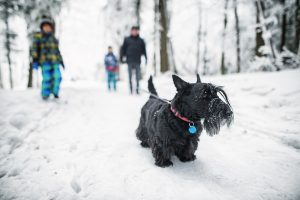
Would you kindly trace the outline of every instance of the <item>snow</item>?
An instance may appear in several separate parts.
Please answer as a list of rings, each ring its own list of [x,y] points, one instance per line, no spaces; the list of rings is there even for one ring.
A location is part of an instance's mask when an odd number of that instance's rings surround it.
[[[85,199],[89,200],[110,199],[242,199],[250,200],[263,199],[300,199],[300,193],[300,133],[300,87],[299,83],[300,69],[282,72],[266,73],[257,73],[210,77],[202,77],[203,81],[225,86],[235,112],[235,121],[231,129],[223,128],[219,135],[212,137],[202,133],[196,161],[188,163],[182,163],[174,157],[174,167],[160,168],[154,165],[154,160],[149,149],[142,148],[135,136],[140,114],[140,109],[147,99],[148,95],[134,96],[128,95],[127,82],[121,82],[118,93],[109,93],[103,83],[84,82],[64,83],[60,100],[51,99],[46,102],[42,101],[37,89],[22,91],[0,91],[0,200],[14,199],[19,200],[28,199],[32,200],[49,199],[66,200]],[[163,97],[171,98],[175,91],[170,75],[168,74],[154,80],[159,93]],[[196,77],[185,77],[186,80],[195,81]],[[146,88],[146,79],[142,86]]]

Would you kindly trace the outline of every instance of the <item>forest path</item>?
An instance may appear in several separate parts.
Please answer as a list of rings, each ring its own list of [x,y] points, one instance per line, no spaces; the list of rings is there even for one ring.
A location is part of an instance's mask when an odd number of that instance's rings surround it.
[[[120,93],[108,93],[104,87],[65,87],[62,91],[62,98],[58,101],[51,99],[45,102],[40,99],[37,90],[21,91],[0,91],[0,200],[13,199],[55,199],[59,200],[80,199],[96,200],[103,199],[293,199],[299,198],[300,175],[299,132],[299,97],[299,86],[295,85],[300,74],[300,70],[277,73],[219,77],[203,77],[217,84],[225,86],[235,111],[235,122],[231,129],[223,128],[220,135],[213,137],[202,134],[196,161],[189,163],[182,163],[173,157],[174,166],[167,168],[156,167],[150,149],[141,148],[135,136],[135,130],[139,121],[141,107],[147,99],[147,95],[132,96],[127,93],[126,83],[120,83]],[[163,97],[172,97],[174,89],[170,77],[165,76],[154,81],[159,91]],[[193,77],[187,78],[193,81]]]

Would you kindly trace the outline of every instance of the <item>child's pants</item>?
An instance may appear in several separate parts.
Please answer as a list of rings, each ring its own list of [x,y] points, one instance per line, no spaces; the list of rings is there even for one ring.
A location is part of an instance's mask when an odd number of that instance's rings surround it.
[[[116,92],[117,87],[116,89],[116,81],[117,83],[116,76],[116,72],[107,71],[107,77],[108,85],[108,89],[111,90],[112,86]]]
[[[42,74],[43,78],[42,85],[42,89],[41,93],[42,97],[49,97],[51,93],[55,95],[57,95],[59,94],[61,79],[62,81],[60,69],[60,64],[55,64],[47,63],[42,65]]]

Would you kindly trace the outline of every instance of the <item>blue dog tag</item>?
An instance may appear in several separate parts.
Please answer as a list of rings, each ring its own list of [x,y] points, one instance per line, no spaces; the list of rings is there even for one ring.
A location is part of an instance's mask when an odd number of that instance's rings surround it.
[[[189,125],[189,130],[188,128],[189,133],[193,135],[194,134],[197,132],[197,128],[195,127],[193,123],[192,123],[190,124]]]

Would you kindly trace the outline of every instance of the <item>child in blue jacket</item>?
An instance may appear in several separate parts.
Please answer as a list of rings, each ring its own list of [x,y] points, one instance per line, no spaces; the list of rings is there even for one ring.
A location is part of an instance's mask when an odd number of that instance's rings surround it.
[[[106,55],[104,60],[107,74],[107,77],[108,89],[111,90],[113,86],[113,88],[116,92],[117,88],[116,84],[117,82],[117,77],[118,65],[118,61],[116,57],[113,53],[113,50],[111,46],[109,46],[108,49],[108,53]]]

